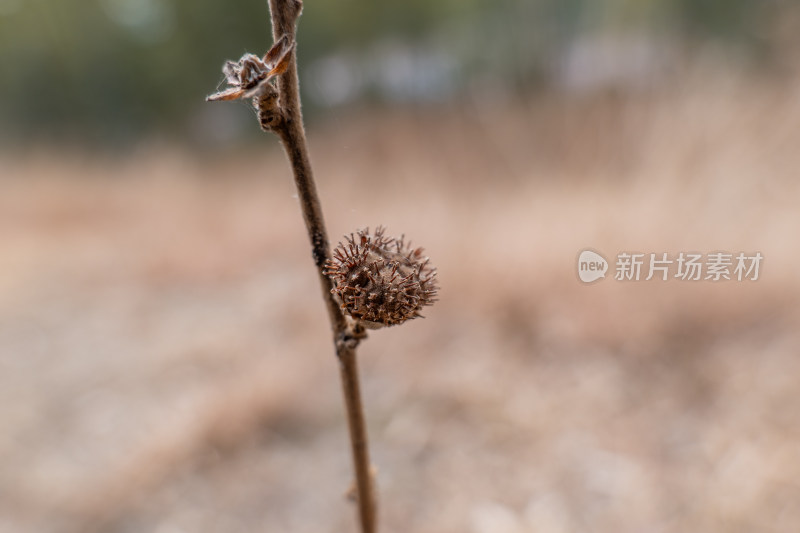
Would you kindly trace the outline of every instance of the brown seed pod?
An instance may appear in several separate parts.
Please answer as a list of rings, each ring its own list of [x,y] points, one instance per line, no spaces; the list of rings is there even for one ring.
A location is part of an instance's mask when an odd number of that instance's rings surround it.
[[[374,329],[399,324],[407,320],[422,316],[419,312],[421,308],[434,303],[438,288],[436,282],[436,269],[429,264],[429,259],[423,255],[423,248],[412,248],[403,238],[397,239],[384,236],[385,228],[379,226],[371,236],[368,228],[346,237],[346,243],[339,243],[333,254],[333,258],[326,261],[323,272],[334,282],[333,293],[339,297],[342,309],[345,313],[358,320],[366,327]]]

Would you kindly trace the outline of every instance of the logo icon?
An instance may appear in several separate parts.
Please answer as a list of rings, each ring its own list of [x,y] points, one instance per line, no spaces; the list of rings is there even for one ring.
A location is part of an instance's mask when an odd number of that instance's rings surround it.
[[[578,257],[577,270],[579,279],[585,283],[590,283],[605,277],[606,272],[608,271],[608,262],[603,256],[592,250],[586,249],[581,251]]]

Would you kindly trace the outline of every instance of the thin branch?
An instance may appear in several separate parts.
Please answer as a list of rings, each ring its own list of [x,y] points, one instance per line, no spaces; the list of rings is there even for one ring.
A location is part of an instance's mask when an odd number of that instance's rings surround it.
[[[274,126],[273,130],[280,138],[291,164],[305,223],[312,246],[312,256],[317,269],[334,332],[337,336],[347,328],[347,322],[331,292],[332,282],[322,274],[322,266],[331,253],[319,198],[314,179],[309,157],[301,110],[295,48],[293,49],[285,72],[278,77],[279,104],[283,119]],[[289,42],[295,42],[296,22],[302,10],[302,3],[297,0],[270,0],[269,4],[271,15],[274,41],[278,42],[285,35]]]
[[[361,399],[356,352],[354,348],[339,347],[348,344],[342,341],[337,348],[337,353],[340,362],[341,376],[348,418],[352,452],[356,476],[356,496],[362,533],[374,533],[377,529],[377,513],[372,474],[370,467],[368,444]]]
[[[318,273],[334,336],[336,351],[340,365],[356,479],[357,499],[362,533],[374,533],[376,529],[376,507],[370,467],[367,436],[361,399],[356,352],[357,345],[365,335],[362,328],[344,316],[332,292],[333,282],[323,274],[323,265],[330,256],[330,248],[321,207],[311,167],[302,119],[295,48],[291,49],[287,69],[278,78],[278,93],[281,118],[274,123],[271,129],[279,136],[290,161],[305,223],[312,248],[312,255]],[[285,36],[291,44],[295,42],[296,24],[302,10],[302,2],[298,0],[269,0],[273,37],[276,43]]]

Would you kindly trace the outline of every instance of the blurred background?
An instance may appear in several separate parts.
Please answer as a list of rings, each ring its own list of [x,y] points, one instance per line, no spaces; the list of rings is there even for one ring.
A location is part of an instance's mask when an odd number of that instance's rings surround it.
[[[440,272],[441,296],[425,319],[372,333],[359,351],[383,531],[502,533],[746,531],[795,532],[800,522],[800,323],[797,232],[800,227],[800,10],[789,0],[411,0],[401,3],[307,0],[297,36],[300,76],[312,158],[332,240],[361,227],[381,224],[423,246]],[[353,476],[337,364],[289,168],[276,138],[262,133],[247,103],[204,103],[222,83],[221,64],[248,51],[261,54],[270,47],[266,2],[159,0],[0,0],[0,532],[135,532],[356,531],[355,510],[345,497]],[[575,262],[583,248],[598,250],[613,263],[618,252],[760,252],[764,257],[758,281],[617,281],[579,282]]]

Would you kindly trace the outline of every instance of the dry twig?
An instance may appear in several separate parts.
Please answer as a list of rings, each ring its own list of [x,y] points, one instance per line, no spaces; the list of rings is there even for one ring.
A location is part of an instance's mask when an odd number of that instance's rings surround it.
[[[374,474],[370,464],[366,429],[361,398],[356,353],[360,340],[366,337],[365,329],[394,325],[419,316],[419,309],[434,302],[437,289],[434,270],[420,248],[412,249],[404,240],[385,237],[380,226],[372,237],[368,230],[358,231],[358,239],[353,235],[331,255],[321,207],[311,167],[302,119],[295,49],[296,25],[302,10],[302,0],[269,0],[274,46],[261,58],[247,53],[237,62],[228,61],[222,69],[230,87],[208,97],[208,101],[250,98],[257,111],[262,130],[274,132],[280,139],[290,161],[302,211],[330,320],[340,367],[356,477],[355,492],[362,533],[373,533],[376,529],[376,499],[373,486]]]
[[[297,22],[302,10],[302,2],[298,0],[269,0],[274,45],[262,59],[247,53],[237,63],[228,62],[224,69],[228,82],[234,87],[211,96],[207,100],[225,100],[239,98],[251,98],[258,112],[262,128],[277,133],[290,161],[304,219],[312,249],[312,257],[319,273],[319,278],[333,331],[336,351],[340,365],[356,477],[357,499],[362,533],[373,533],[376,528],[376,506],[369,457],[367,436],[361,399],[356,352],[359,341],[366,336],[363,328],[355,321],[344,315],[332,291],[333,283],[323,272],[323,265],[330,257],[330,248],[319,198],[312,171],[302,119],[295,51],[295,35]],[[272,84],[273,78],[277,78],[277,86]]]

